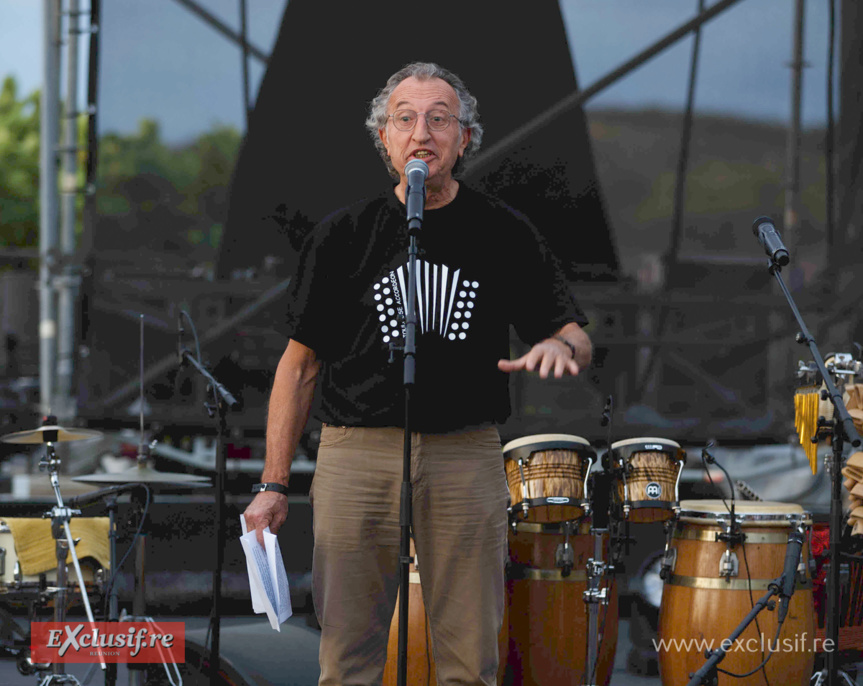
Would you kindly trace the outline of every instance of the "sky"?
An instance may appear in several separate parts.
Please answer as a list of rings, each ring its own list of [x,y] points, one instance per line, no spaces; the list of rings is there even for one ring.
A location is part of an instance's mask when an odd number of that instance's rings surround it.
[[[142,116],[159,118],[164,138],[178,143],[215,124],[229,124],[244,129],[239,51],[173,0],[107,0],[102,3],[107,25],[124,26],[122,35],[103,29],[102,40],[124,67],[120,70],[103,66],[101,131],[133,132]],[[726,114],[775,122],[790,119],[792,37],[795,5],[794,0],[742,0],[704,26],[695,102],[697,112]],[[698,2],[693,0],[559,0],[579,83],[584,88],[696,14]],[[681,109],[685,102],[692,39],[687,37],[588,102],[587,109],[607,107]],[[42,0],[0,0],[0,77],[13,74],[23,95],[42,85]],[[802,118],[805,126],[822,126],[826,117],[826,73],[829,0],[806,0]],[[271,51],[286,0],[249,0],[251,41],[267,53]],[[199,0],[202,4],[232,26],[238,26],[237,0]],[[252,82],[254,94],[264,71],[253,59]],[[168,80],[174,85],[168,94],[163,89]]]

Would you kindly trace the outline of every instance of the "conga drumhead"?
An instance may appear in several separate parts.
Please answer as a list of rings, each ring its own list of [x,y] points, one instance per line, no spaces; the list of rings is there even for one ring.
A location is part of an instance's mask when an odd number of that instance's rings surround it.
[[[587,449],[592,452],[590,442],[579,436],[567,434],[540,434],[531,435],[510,441],[503,446],[504,458],[517,460],[519,457],[528,458],[532,453],[549,450],[567,449],[581,452]]]
[[[762,526],[781,527],[799,523],[811,524],[811,513],[805,512],[799,504],[770,501],[735,501],[735,516],[746,526]],[[689,524],[718,525],[719,519],[728,520],[730,516],[730,502],[717,499],[704,499],[702,500],[684,500],[680,502],[680,522]]]

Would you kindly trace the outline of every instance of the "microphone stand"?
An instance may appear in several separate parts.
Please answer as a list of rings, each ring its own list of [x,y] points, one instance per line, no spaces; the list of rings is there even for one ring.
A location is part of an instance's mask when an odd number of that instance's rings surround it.
[[[405,314],[406,318],[405,343],[403,348],[404,362],[404,397],[405,403],[403,465],[403,476],[400,493],[399,607],[398,655],[397,666],[397,686],[407,686],[407,650],[409,614],[409,576],[411,559],[410,552],[410,536],[412,517],[411,454],[411,413],[410,396],[415,384],[416,368],[416,329],[417,319],[416,310],[418,238],[422,225],[425,196],[425,179],[428,173],[428,166],[416,160],[407,165],[405,171],[409,181],[406,191],[407,223],[409,239],[408,264],[408,291]],[[411,165],[425,167],[421,185],[417,183],[417,174],[410,172]],[[420,185],[421,190],[415,186]]]
[[[727,651],[726,646],[730,647],[734,645],[736,640],[747,628],[761,611],[774,603],[769,599],[774,595],[779,595],[782,577],[771,582],[764,596],[757,601],[751,610],[729,636],[721,642],[718,648],[709,652],[708,660],[703,666],[690,676],[687,686],[715,686],[718,682],[718,674],[717,670],[718,664],[725,658]]]
[[[852,419],[828,371],[814,339],[809,332],[788,288],[781,277],[781,266],[771,258],[768,262],[768,269],[776,279],[800,327],[800,331],[796,335],[796,341],[801,344],[807,344],[825,385],[827,394],[835,409],[832,427],[832,453],[828,464],[831,480],[830,525],[830,573],[827,581],[828,593],[828,603],[826,639],[831,641],[826,658],[827,686],[839,686],[837,660],[839,631],[840,603],[840,551],[842,520],[841,485],[840,479],[844,445],[846,441],[855,447],[861,446],[861,439],[857,432]]]
[[[208,382],[208,392],[213,391],[215,404],[203,403],[207,413],[211,419],[218,414],[218,436],[216,456],[216,507],[215,518],[217,523],[216,548],[216,563],[213,574],[212,611],[210,622],[210,631],[212,640],[210,655],[210,683],[214,686],[218,685],[220,653],[220,613],[221,589],[225,542],[226,535],[224,517],[225,501],[226,445],[228,436],[227,423],[227,413],[229,409],[238,405],[237,399],[220,383],[211,374],[194,355],[181,346],[179,356],[181,364],[188,363]]]

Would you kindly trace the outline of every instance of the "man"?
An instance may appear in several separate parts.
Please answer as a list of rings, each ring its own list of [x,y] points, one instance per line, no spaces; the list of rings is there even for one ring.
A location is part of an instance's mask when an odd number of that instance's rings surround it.
[[[251,528],[278,530],[287,517],[286,489],[292,456],[307,419],[317,378],[323,376],[320,418],[324,421],[311,495],[314,517],[313,597],[321,628],[321,684],[379,684],[398,584],[399,496],[402,468],[404,405],[401,354],[391,363],[391,347],[403,341],[408,242],[405,217],[406,163],[421,158],[429,168],[418,274],[417,376],[411,399],[413,511],[412,526],[439,683],[494,684],[498,664],[497,639],[503,617],[507,490],[497,427],[510,414],[507,373],[536,370],[541,377],[575,375],[590,362],[592,345],[580,326],[587,322],[570,296],[557,266],[526,219],[506,205],[469,189],[454,178],[453,171],[478,148],[482,133],[475,101],[457,76],[431,63],[414,63],[395,73],[372,103],[367,125],[397,185],[379,197],[352,206],[329,217],[314,231],[302,255],[289,313],[290,340],[276,372],[268,413],[267,454],[262,480],[277,491],[260,491],[244,514]],[[509,361],[509,324],[533,347],[523,357]]]

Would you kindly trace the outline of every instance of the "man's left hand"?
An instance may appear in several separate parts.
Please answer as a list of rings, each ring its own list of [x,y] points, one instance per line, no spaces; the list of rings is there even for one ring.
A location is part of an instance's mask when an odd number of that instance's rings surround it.
[[[577,323],[569,323],[553,336],[537,343],[524,355],[514,360],[498,360],[498,366],[500,370],[508,373],[516,371],[538,371],[540,377],[546,379],[551,372],[556,379],[567,375],[576,376],[581,370],[589,365],[592,357],[592,346],[589,338]]]
[[[570,349],[563,343],[552,338],[542,341],[535,345],[523,356],[514,360],[506,360],[502,359],[498,361],[498,368],[507,373],[517,371],[538,371],[540,377],[544,379],[551,373],[557,378],[561,378],[565,375],[577,375],[581,369],[572,357]]]

